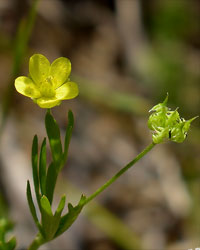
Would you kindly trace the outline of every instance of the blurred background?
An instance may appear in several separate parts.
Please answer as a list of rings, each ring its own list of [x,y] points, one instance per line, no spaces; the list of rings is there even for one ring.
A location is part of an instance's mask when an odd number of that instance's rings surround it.
[[[75,126],[71,142],[68,161],[56,188],[55,206],[61,194],[66,193],[68,201],[76,205],[81,193],[89,195],[93,192],[142,150],[151,142],[151,134],[147,127],[148,111],[151,107],[163,100],[169,92],[169,107],[174,108],[179,107],[180,114],[186,119],[199,115],[200,99],[200,2],[196,0],[42,0],[34,1],[0,0],[0,109],[1,113],[0,162],[0,217],[9,218],[14,224],[13,234],[17,236],[19,250],[25,249],[37,232],[29,212],[25,191],[27,179],[31,179],[31,146],[33,135],[38,134],[40,143],[45,135],[44,120],[45,110],[39,108],[29,99],[18,94],[14,89],[14,79],[18,76],[28,74],[28,58],[35,53],[43,53],[51,62],[59,56],[68,57],[72,63],[72,72],[71,79],[78,83],[80,90],[79,98],[63,102],[60,106],[53,109],[53,114],[59,124],[64,136],[68,109],[72,109],[75,117]],[[168,143],[158,146],[135,166],[131,169],[84,210],[72,227],[62,236],[40,249],[59,250],[180,250],[200,247],[200,129],[198,118],[192,125],[188,138],[183,144]]]

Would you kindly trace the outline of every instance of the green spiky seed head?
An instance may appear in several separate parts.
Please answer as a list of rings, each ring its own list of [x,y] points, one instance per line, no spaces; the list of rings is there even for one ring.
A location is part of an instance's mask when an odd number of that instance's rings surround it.
[[[150,115],[148,122],[148,126],[149,128],[152,132],[152,138],[154,143],[156,144],[164,142],[167,140],[170,140],[179,143],[183,142],[187,136],[187,133],[190,127],[191,122],[197,118],[198,117],[195,117],[187,121],[185,119],[181,118],[177,110],[172,111],[167,107],[168,95],[167,96],[164,101],[164,102],[158,104],[151,109],[150,112],[154,112]]]

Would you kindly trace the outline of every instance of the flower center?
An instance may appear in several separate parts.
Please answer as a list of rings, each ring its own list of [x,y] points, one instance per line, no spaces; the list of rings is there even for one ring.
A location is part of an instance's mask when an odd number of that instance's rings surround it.
[[[50,98],[55,96],[55,90],[53,86],[52,79],[52,77],[47,77],[49,78],[45,78],[47,79],[41,83],[40,88],[40,92],[43,97],[45,97]]]

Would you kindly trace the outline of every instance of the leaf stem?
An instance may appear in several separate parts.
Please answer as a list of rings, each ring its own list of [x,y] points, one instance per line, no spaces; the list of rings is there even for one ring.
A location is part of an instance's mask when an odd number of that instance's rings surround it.
[[[125,172],[130,168],[143,157],[153,148],[156,144],[152,142],[149,146],[148,146],[139,154],[131,161],[118,172],[109,180],[102,186],[98,189],[90,196],[85,200],[84,205],[85,205],[95,198],[98,195],[102,192],[108,187],[115,181]]]

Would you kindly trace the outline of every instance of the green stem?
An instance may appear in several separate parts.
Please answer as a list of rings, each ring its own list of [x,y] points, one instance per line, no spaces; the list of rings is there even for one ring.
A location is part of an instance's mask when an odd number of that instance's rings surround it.
[[[42,245],[46,242],[42,236],[40,235],[42,234],[38,234],[32,242],[28,248],[28,250],[36,250]]]
[[[139,154],[131,161],[116,174],[102,186],[95,192],[85,200],[84,205],[85,205],[95,198],[98,195],[102,192],[108,187],[115,181],[125,172],[130,168],[143,157],[157,144],[152,143],[148,146]]]
[[[47,113],[50,114],[51,114],[51,108],[47,108]]]

